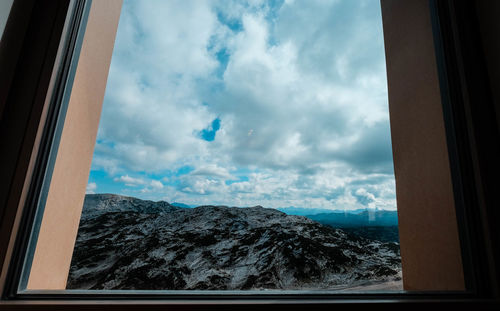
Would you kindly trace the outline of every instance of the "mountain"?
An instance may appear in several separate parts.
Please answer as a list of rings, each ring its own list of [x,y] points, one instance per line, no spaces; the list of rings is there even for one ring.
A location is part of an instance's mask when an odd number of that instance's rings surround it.
[[[185,208],[191,208],[192,206],[182,203],[178,202],[174,202],[170,204],[173,206]]]
[[[379,210],[364,210],[357,213],[341,212],[335,212],[315,214],[305,216],[311,219],[333,227],[341,228],[364,227],[369,226],[373,227],[378,226],[397,226],[398,222],[397,211]]]
[[[348,234],[354,235],[358,237],[362,237],[367,239],[376,240],[383,242],[395,242],[399,243],[399,230],[398,226],[364,226],[360,227],[346,227],[340,228]]]
[[[210,289],[218,290],[305,289],[335,289],[369,283],[399,280],[401,271],[399,249],[399,244],[374,241],[347,234],[343,231],[325,226],[302,216],[291,216],[276,210],[259,206],[244,208],[217,206],[201,206],[194,208],[184,208],[173,206],[163,201],[155,202],[108,194],[86,195],[67,285],[67,289],[121,289],[152,290]]]
[[[142,200],[137,198],[111,194],[87,194],[85,197],[83,209],[80,224],[85,223],[89,219],[93,219],[104,214],[111,212],[132,212],[140,214],[161,214],[171,212],[179,209],[179,207],[173,206],[164,201],[160,201],[156,202],[147,200]]]
[[[361,209],[349,210],[336,210],[321,208],[307,208],[290,206],[288,207],[281,207],[276,209],[290,215],[295,215],[302,216],[322,214],[329,213],[339,213],[343,214],[346,213],[353,214],[357,214],[370,210],[365,208]]]
[[[276,209],[278,210],[285,213],[289,215],[296,215],[300,216],[313,215],[325,213],[337,212],[338,211],[328,209],[320,208],[307,208],[290,206],[288,207],[281,207]]]
[[[385,242],[399,242],[399,236],[397,211],[359,209],[357,210],[349,211],[345,212],[341,211],[336,211],[325,213],[307,215],[307,217],[320,223],[335,228],[339,228],[349,234],[351,234],[365,238]]]

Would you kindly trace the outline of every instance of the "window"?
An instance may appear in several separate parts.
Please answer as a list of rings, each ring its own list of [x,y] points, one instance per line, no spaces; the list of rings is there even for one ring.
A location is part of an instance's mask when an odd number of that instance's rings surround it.
[[[402,289],[387,94],[382,26],[379,2],[328,1],[319,3],[296,2],[198,1],[125,1],[122,8],[82,216],[69,274],[68,289],[261,290],[331,290],[347,288],[365,289],[374,288]],[[35,250],[31,279],[37,276],[39,253]],[[48,193],[48,203],[53,196],[58,181],[54,178]],[[44,240],[43,218],[39,242]],[[28,282],[28,289],[36,289],[36,283]]]
[[[460,231],[460,236],[456,234],[450,238],[458,242],[459,236],[461,240],[461,244],[454,244],[459,246],[453,250],[455,251],[447,254],[452,256],[450,258],[454,256],[456,257],[457,251],[461,253],[461,257],[464,262],[464,266],[467,268],[463,271],[466,273],[462,276],[466,284],[468,289],[469,289],[470,284],[473,284],[471,288],[473,289],[473,293],[487,293],[481,288],[481,284],[487,284],[488,280],[487,282],[484,272],[489,270],[481,271],[483,272],[477,270],[484,269],[489,269],[487,264],[483,267],[479,268],[470,270],[470,263],[476,263],[482,261],[477,258],[470,248],[472,248],[480,252],[478,253],[484,252],[488,255],[486,259],[490,260],[490,264],[495,263],[496,254],[493,250],[493,253],[490,246],[481,244],[471,244],[470,241],[474,242],[480,240],[481,235],[476,232],[477,235],[471,234],[470,228],[477,230],[479,228],[486,228],[481,226],[481,221],[474,218],[473,213],[475,206],[479,205],[474,201],[474,197],[470,195],[473,191],[469,189],[460,188],[462,184],[456,181],[464,180],[463,178],[467,176],[472,176],[466,174],[471,168],[470,162],[464,161],[463,157],[466,152],[466,150],[470,150],[470,146],[469,149],[459,149],[467,146],[463,140],[457,140],[455,134],[450,135],[450,130],[453,134],[456,132],[451,130],[458,130],[459,131],[464,129],[466,127],[460,127],[460,126],[450,129],[450,119],[454,120],[454,125],[457,126],[457,124],[465,124],[460,122],[461,118],[466,117],[464,118],[468,118],[471,116],[478,116],[473,114],[472,115],[467,113],[463,114],[462,110],[452,105],[453,109],[451,112],[447,110],[447,104],[450,104],[449,100],[446,96],[447,94],[451,94],[454,96],[459,93],[452,93],[457,89],[464,88],[470,85],[457,85],[458,82],[449,76],[447,80],[443,78],[443,75],[441,75],[441,82],[440,80],[441,91],[443,95],[444,109],[443,113],[446,121],[445,125],[447,132],[446,132],[448,136],[446,137],[448,142],[447,147],[449,150],[450,160],[451,173],[453,176],[453,184],[455,196],[452,196],[452,203],[457,206],[457,210],[458,226],[453,217],[449,219],[449,211],[442,214],[443,218],[439,220],[441,220],[441,225],[446,224],[438,229],[436,225],[429,224],[422,224],[422,217],[421,219],[423,213],[416,213],[415,210],[407,209],[406,214],[407,220],[411,220],[411,216],[416,216],[415,220],[416,224],[409,221],[404,224],[400,221],[400,225],[405,229],[417,228],[417,226],[422,225],[426,227],[424,228],[432,231],[430,232],[444,232],[438,230],[446,230],[450,229],[451,230],[446,232],[453,232],[453,227],[447,227],[447,223],[451,224],[455,223],[455,231],[457,227]],[[439,41],[439,35],[441,30],[444,34],[445,33],[450,30],[445,28],[450,24],[453,25],[457,25],[452,23],[451,21],[448,25],[447,22],[454,19],[447,15],[450,11],[448,5],[450,5],[449,3],[439,6],[435,7],[431,7],[431,13],[442,14],[438,16],[442,19],[437,24],[436,15],[433,16],[434,25],[435,27],[440,26],[444,29],[434,29],[437,34],[435,38],[437,38],[436,41],[438,61],[438,68],[440,73],[447,72],[449,75],[449,71],[453,69],[453,63],[450,63],[450,59],[457,59],[452,55],[445,55],[443,62],[443,55],[439,54],[442,52],[440,43],[444,45],[445,51],[450,48],[449,42],[446,40]],[[386,35],[386,47],[390,52],[395,46],[387,46],[392,43],[400,43],[404,41],[402,36],[398,37],[398,32],[393,28],[386,28],[393,24],[390,23],[395,21],[385,17],[384,16],[384,21],[386,29],[391,29],[386,31],[385,35]],[[9,274],[7,285],[7,287],[11,291],[6,293],[7,297],[22,297],[23,294],[28,295],[26,297],[36,297],[35,293],[31,294],[32,293],[17,293],[17,290],[12,288],[12,284],[15,284],[16,280],[16,274],[19,278],[19,271],[11,267]],[[11,206],[17,204],[14,202],[19,202],[19,198],[23,194],[22,193],[21,189],[28,189],[26,187],[22,188],[22,184],[27,182],[23,179],[21,182],[17,181],[17,187],[9,187],[9,191],[13,191],[18,193],[17,200],[12,199],[14,195],[13,193],[9,193],[6,191],[1,193],[4,195],[4,193],[8,193],[8,195],[5,195],[5,206]],[[398,16],[404,16],[409,19],[417,15],[413,9],[413,14],[411,14],[403,8],[397,5],[390,2],[386,2],[384,11],[387,15],[385,16],[390,16],[394,17],[396,15],[390,15],[390,13],[394,14],[394,12],[397,12],[402,15]],[[13,254],[13,258],[17,258],[14,256],[23,256],[23,247],[26,247],[26,233],[23,239],[23,235],[18,236],[16,245],[18,247],[10,250],[14,250]],[[395,95],[395,99],[393,98],[394,102],[398,102],[397,96],[402,96],[402,98],[405,98],[404,93],[398,93],[397,90],[405,89],[404,81],[400,80],[396,83],[392,82],[395,87],[395,91],[390,89],[389,92],[390,96]],[[393,75],[397,78],[399,72],[398,69],[405,67],[399,63],[400,67],[396,66],[391,68],[391,64],[398,64],[398,58],[389,54],[388,57],[390,60],[392,56],[394,61],[395,62],[388,62],[389,72],[389,76]],[[410,131],[404,132],[404,126],[400,126],[399,129],[403,129],[404,136],[403,133],[401,137],[407,139],[411,137],[410,142],[405,143],[403,139],[398,142],[401,149],[399,150],[405,150],[405,146],[414,142],[412,140],[419,136],[409,136],[412,132]],[[421,167],[422,171],[427,172],[429,171],[429,168],[432,168],[432,159],[438,162],[448,158],[445,155],[444,159],[441,153],[441,157],[431,157],[425,159],[425,165]],[[30,217],[30,215],[25,208],[25,213],[21,219],[20,228],[25,228],[22,230],[26,230],[26,228],[30,228],[29,223],[29,219],[34,219],[32,213]],[[398,122],[394,123],[393,120],[397,120],[399,118],[393,118],[392,114],[396,114],[396,116],[401,116],[402,110],[397,110],[398,107],[391,106],[391,126],[393,126],[393,130],[394,132],[394,127],[398,127]],[[34,198],[37,196],[37,192],[33,193],[33,187],[29,188],[32,189],[29,195],[25,194],[28,199],[28,204],[22,206],[35,206],[32,204],[38,202],[38,198]],[[491,213],[491,207],[488,200],[485,208],[484,205],[475,211],[482,215],[490,213],[489,215],[496,215]],[[419,247],[423,247],[420,249],[429,249],[429,245],[420,245],[417,243],[414,245],[407,244],[407,250],[409,251],[419,249]],[[471,181],[469,181],[469,185],[481,183],[480,184],[488,189],[488,179],[484,179],[484,173],[480,180],[475,180],[474,183]],[[25,166],[27,169],[29,166],[29,162],[30,154],[25,152],[26,153],[17,153],[18,158],[21,159],[24,157],[26,165]],[[436,95],[432,92],[436,90],[436,89],[430,91],[424,88],[418,90],[417,94],[421,94],[428,95],[430,99],[434,97],[431,97]],[[75,45],[78,49],[78,37],[73,37],[73,41],[69,40],[68,44],[70,48],[68,51],[73,51]],[[435,133],[431,132],[429,133],[425,132],[425,125],[422,132],[420,132],[425,139],[432,141]],[[11,90],[8,96],[11,101],[16,98],[20,98],[20,94]],[[14,120],[6,117],[2,119],[2,129],[6,129],[9,124],[10,120]],[[397,161],[398,157],[403,154],[395,152],[396,170],[396,181],[398,184],[398,165]],[[32,133],[27,138],[32,137],[33,141],[35,140],[37,130],[35,125],[35,129],[30,131],[24,131],[24,133]],[[417,264],[416,259],[419,258],[408,256],[410,257],[406,257],[409,261],[410,265],[407,267],[411,267],[412,264]],[[20,85],[21,82],[28,83],[27,81],[21,81],[21,79],[15,77],[13,78],[14,84],[14,91],[16,85]],[[16,110],[12,108],[8,108],[5,112],[4,116],[11,116]],[[426,175],[424,174],[418,176],[422,179],[418,179],[417,182],[423,180],[428,181],[432,181],[432,178],[427,177],[425,180]],[[420,188],[409,189],[407,188],[398,188],[408,191],[416,191],[418,192],[419,189],[429,189],[424,186]],[[2,221],[4,222],[9,219],[15,219],[14,215],[7,213],[3,214],[10,217],[5,217]],[[414,9],[419,8],[420,10],[429,9],[421,4],[415,4],[415,7],[411,8]],[[473,158],[474,163],[478,163],[477,160],[481,163],[486,163],[482,161],[485,161],[488,163],[485,159],[481,158]],[[32,185],[41,185],[40,178],[37,182],[37,176],[36,174],[32,176],[36,177]],[[435,236],[436,240],[436,246],[447,239],[442,240],[441,237]],[[410,242],[412,238],[416,238],[411,236],[411,230],[406,232],[406,239],[407,237]],[[485,240],[486,244],[491,243],[495,244],[495,239],[489,239]],[[42,144],[41,143],[42,150],[47,145],[43,144],[47,142],[43,140],[44,137],[42,137]],[[404,164],[400,164],[399,168],[411,168],[411,165],[407,166],[403,165]],[[408,192],[406,195],[406,199],[411,199],[412,197],[410,192]],[[46,160],[38,158],[38,163],[46,163]],[[438,191],[436,191],[437,197],[442,198],[439,194],[442,193],[441,189]],[[409,181],[404,179],[404,174],[399,176],[403,179],[403,184]],[[76,5],[76,8],[83,11],[84,7]],[[476,70],[475,74],[481,76],[480,70]],[[480,132],[485,129],[482,128],[473,128]],[[65,67],[64,65],[62,68],[71,68],[67,62]],[[35,172],[42,172],[38,166]],[[448,187],[452,187],[451,180],[449,180]],[[425,49],[425,45],[424,47],[420,47],[422,50],[429,51],[429,49]],[[459,64],[467,64],[467,62],[462,59],[462,62]],[[79,81],[78,80],[78,72],[75,78],[75,82]],[[391,88],[391,78],[389,78],[389,88]],[[400,220],[404,219],[405,215],[400,216]],[[450,201],[448,200],[445,205],[449,206]],[[81,16],[85,16],[85,14],[79,15],[77,13],[76,17]],[[411,201],[408,202],[407,206],[411,206]],[[89,23],[89,28],[92,23],[90,18]],[[419,284],[425,284],[425,276],[420,279],[424,279],[424,283]],[[437,296],[441,299],[447,296]],[[12,176],[16,176],[14,169]],[[15,267],[17,266],[17,269],[19,269],[19,265],[12,265]],[[41,72],[43,72],[43,65],[40,69]],[[412,128],[411,125],[405,125],[409,128]],[[452,91],[446,90],[448,86]],[[446,140],[443,139],[445,144],[444,145],[446,148]],[[67,75],[71,78],[71,72]],[[17,176],[23,172],[17,172]],[[483,297],[487,297],[487,294],[483,294]],[[306,298],[308,295],[305,295],[301,298]],[[398,201],[400,197],[401,197],[398,192]],[[418,195],[413,198],[419,199]],[[13,13],[15,8],[15,3],[13,7]],[[38,13],[43,15],[44,11]],[[63,28],[61,22],[60,24],[60,28]],[[34,201],[30,203],[31,199],[35,199]],[[404,261],[405,255],[403,252],[403,259]],[[462,207],[463,202],[467,203]],[[462,13],[463,15],[464,11],[457,11]],[[36,91],[32,93],[36,96]],[[439,121],[439,116],[435,119]],[[403,192],[403,198],[405,196],[405,192]],[[56,295],[51,297],[61,297]],[[414,84],[419,86],[423,84]],[[403,118],[398,120],[400,121],[405,119]],[[68,119],[66,119],[66,123],[68,124]],[[426,145],[424,146],[427,148],[430,146]],[[403,261],[403,270],[405,264]],[[401,47],[405,47],[404,43]],[[425,108],[425,106],[421,106],[421,108]],[[418,239],[415,241],[423,241]],[[83,45],[82,49],[86,48]],[[417,78],[416,82],[420,81]],[[10,180],[8,185],[11,185]],[[447,191],[448,195],[452,192],[448,192]],[[432,204],[433,201],[428,201]],[[9,211],[9,208],[4,210]],[[48,48],[51,47],[49,43]],[[452,97],[452,99],[458,99],[453,97]],[[2,144],[7,143],[3,141]],[[477,151],[479,149],[472,149]],[[402,249],[404,245],[402,242]],[[453,5],[451,5],[453,9],[454,8]],[[458,8],[462,8],[460,5]],[[406,12],[408,15],[404,15]],[[394,39],[396,41],[390,41]],[[407,41],[406,44],[410,44]],[[83,52],[82,55],[86,55]],[[439,93],[439,88],[437,88],[437,89]],[[477,121],[475,118],[473,121]],[[61,145],[63,143],[61,139]],[[9,148],[4,150],[10,150]],[[454,204],[453,201],[457,201]],[[35,296],[29,296],[34,294]],[[399,297],[405,297],[404,295]],[[283,299],[286,296],[282,296]],[[465,68],[470,68],[468,67],[465,66]],[[45,149],[45,154],[47,154],[46,151]],[[436,202],[439,203],[444,203],[442,202]],[[425,255],[423,258],[426,259]],[[430,53],[433,55],[435,53]],[[9,200],[13,200],[15,201],[9,201]],[[19,259],[23,257],[18,257]],[[89,16],[92,18],[92,15]],[[85,18],[82,20],[85,21]],[[439,175],[439,172],[436,173]],[[4,223],[1,224],[4,226]],[[418,62],[415,64],[419,64]],[[33,68],[30,70],[34,70]],[[449,153],[444,154],[447,155]],[[475,153],[471,153],[474,155]],[[473,165],[472,169],[474,169]],[[412,215],[412,211],[414,212]],[[11,198],[8,200],[6,199]],[[49,11],[49,9],[46,10]],[[448,17],[448,19],[445,18]],[[68,30],[68,28],[65,29]],[[30,30],[33,31],[33,29]],[[436,77],[433,78],[436,79]],[[428,121],[431,122],[431,120]],[[402,234],[403,237],[403,231]],[[446,239],[446,233],[445,236]],[[418,11],[421,12],[423,11]],[[426,55],[428,54],[423,54]],[[81,68],[83,67],[78,67]],[[5,106],[8,107],[10,106]],[[408,107],[411,108],[413,107]],[[478,110],[473,110],[476,111]],[[49,120],[50,122],[50,117]],[[478,123],[473,123],[476,124]],[[481,154],[483,153],[478,153]],[[442,180],[437,180],[440,181]],[[6,227],[1,227],[4,228]],[[23,241],[24,238],[24,243]],[[459,266],[461,269],[460,265]],[[399,11],[398,10],[399,7]]]

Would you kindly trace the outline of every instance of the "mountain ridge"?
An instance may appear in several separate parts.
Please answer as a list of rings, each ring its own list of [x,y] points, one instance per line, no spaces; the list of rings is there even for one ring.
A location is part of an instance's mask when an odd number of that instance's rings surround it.
[[[323,213],[311,215],[304,215],[311,219],[330,226],[341,228],[375,226],[398,226],[398,216],[396,211],[389,211],[383,210],[373,211],[367,210],[356,214],[348,213]]]
[[[107,194],[86,196],[67,285],[67,289],[149,289],[175,290],[188,289],[236,290],[289,289],[327,289],[400,279],[399,244],[376,241],[351,237],[341,230],[324,226],[304,216],[287,215],[283,212],[258,206],[243,208],[220,206],[201,206],[194,208],[185,208],[173,206],[164,201],[156,202],[129,197]]]

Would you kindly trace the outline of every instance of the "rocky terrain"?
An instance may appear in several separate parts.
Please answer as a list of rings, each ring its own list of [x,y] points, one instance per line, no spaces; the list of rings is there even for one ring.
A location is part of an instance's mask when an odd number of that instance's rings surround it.
[[[202,206],[194,208],[177,207],[165,202],[155,202],[108,194],[86,195],[86,197],[67,285],[68,289],[206,290],[319,289],[333,289],[400,280],[400,265],[399,244],[365,239],[347,234],[341,230],[322,225],[303,216],[291,216],[279,211],[258,206],[245,208],[217,206]]]

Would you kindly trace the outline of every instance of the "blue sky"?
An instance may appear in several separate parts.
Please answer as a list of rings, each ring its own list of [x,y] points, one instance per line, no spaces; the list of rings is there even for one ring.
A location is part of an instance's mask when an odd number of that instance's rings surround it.
[[[388,112],[385,61],[379,1],[375,0],[295,0],[265,1],[125,0],[119,24],[88,186],[87,193],[115,193],[147,199],[186,203],[191,205],[216,204],[235,206],[295,207],[337,209],[380,208],[396,209],[394,178]]]

